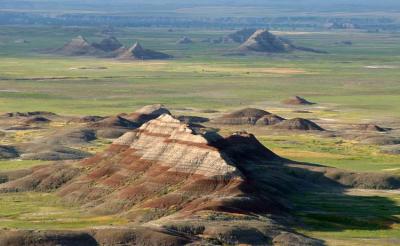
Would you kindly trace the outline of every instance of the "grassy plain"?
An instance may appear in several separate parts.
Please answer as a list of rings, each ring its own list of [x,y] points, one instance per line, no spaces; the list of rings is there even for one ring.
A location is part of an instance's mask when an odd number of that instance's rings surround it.
[[[18,193],[2,194],[0,197],[0,228],[42,229],[49,229],[53,230],[58,229],[70,229],[85,228],[97,226],[103,226],[119,225],[127,223],[122,219],[109,216],[96,216],[86,214],[81,208],[72,206],[67,206],[61,202],[55,194],[31,192],[33,193]]]
[[[296,94],[302,95],[320,103],[338,105],[349,119],[361,116],[378,118],[400,116],[400,86],[397,80],[399,73],[399,36],[387,34],[353,33],[306,33],[288,35],[294,42],[328,51],[328,54],[297,53],[285,55],[263,56],[225,56],[233,51],[236,45],[211,45],[198,42],[204,37],[218,37],[230,31],[225,31],[177,30],[171,33],[164,30],[123,29],[114,34],[127,45],[132,44],[134,40],[139,40],[146,47],[164,51],[176,56],[175,60],[159,62],[122,62],[104,59],[56,57],[38,53],[61,46],[72,37],[81,33],[91,41],[95,41],[101,38],[97,29],[73,28],[60,28],[54,29],[2,27],[0,31],[0,40],[3,44],[0,48],[0,112],[39,109],[69,114],[106,114],[128,111],[145,104],[159,102],[171,107],[187,107],[223,109],[279,101],[284,98]],[[176,45],[176,41],[184,34],[195,39],[198,43],[188,46]],[[344,46],[335,44],[338,40],[353,40],[354,46]],[[25,44],[15,44],[12,40],[25,39],[31,43]],[[366,66],[384,66],[393,68],[372,69]],[[105,67],[108,69],[78,69],[83,67]]]
[[[400,168],[400,161],[398,155],[385,154],[381,152],[378,146],[372,145],[363,145],[353,141],[345,140],[338,138],[322,138],[317,136],[303,135],[298,134],[294,136],[266,136],[259,138],[263,144],[278,154],[287,158],[299,161],[319,164],[348,170],[369,172],[380,171],[392,171]]]

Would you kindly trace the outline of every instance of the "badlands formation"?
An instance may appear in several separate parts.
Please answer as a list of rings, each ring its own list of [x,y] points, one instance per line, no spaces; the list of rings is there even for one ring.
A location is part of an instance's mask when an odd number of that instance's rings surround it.
[[[5,245],[17,245],[21,242],[32,245],[214,245],[244,244],[249,245],[321,245],[320,241],[296,233],[291,227],[297,223],[292,214],[293,207],[288,195],[294,192],[304,192],[310,189],[333,189],[338,190],[349,187],[358,188],[381,189],[400,188],[400,181],[397,177],[384,174],[357,173],[316,165],[291,161],[280,157],[265,147],[251,134],[240,132],[224,137],[198,124],[185,123],[170,115],[168,110],[159,105],[146,107],[132,114],[124,116],[142,126],[126,128],[126,132],[103,151],[77,162],[64,162],[40,166],[21,172],[2,173],[1,193],[37,191],[54,193],[62,199],[65,204],[78,204],[88,213],[102,215],[111,215],[125,218],[129,223],[122,227],[117,226],[70,231],[4,231],[0,233],[0,241]],[[269,113],[252,109],[234,114],[240,117],[247,117],[249,112],[254,112],[261,120]],[[95,127],[105,127],[101,124]]]
[[[289,40],[285,38],[277,36],[265,29],[257,29],[253,34],[249,36],[247,40],[240,45],[239,50],[244,52],[273,53],[285,53],[290,52],[296,50],[308,52],[321,53],[327,53],[324,51],[318,50],[313,48],[298,46],[294,44]],[[249,30],[243,30],[234,34],[234,36],[237,35],[245,37]]]
[[[90,43],[83,36],[79,36],[74,38],[63,46],[62,48],[56,50],[55,52],[63,55],[70,56],[90,56],[108,58],[114,58],[124,60],[140,60],[163,59],[168,59],[173,57],[169,55],[161,52],[143,48],[138,42],[137,42],[129,48],[124,46],[117,38],[113,37],[106,38],[102,40],[98,43]]]

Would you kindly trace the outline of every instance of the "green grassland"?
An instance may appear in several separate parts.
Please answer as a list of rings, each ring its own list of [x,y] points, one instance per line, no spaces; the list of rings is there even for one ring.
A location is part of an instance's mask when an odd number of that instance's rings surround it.
[[[381,153],[379,147],[372,145],[363,145],[353,141],[344,140],[339,138],[322,138],[317,136],[303,135],[299,135],[282,136],[264,136],[259,138],[264,145],[280,155],[295,160],[303,162],[315,163],[347,170],[368,172],[373,171],[381,171],[392,172],[400,167],[400,161],[398,155],[393,155]]]
[[[0,228],[11,228],[34,229],[67,229],[86,228],[96,226],[103,226],[120,225],[127,223],[122,219],[109,216],[95,216],[86,214],[83,210],[78,207],[64,205],[56,195],[45,193],[11,193],[9,194],[2,194],[0,197]]]
[[[400,116],[400,86],[398,82],[399,69],[370,69],[365,66],[382,65],[396,67],[400,65],[399,36],[387,34],[351,33],[305,33],[288,35],[295,43],[328,51],[330,54],[317,54],[298,52],[285,55],[261,56],[227,56],[237,45],[211,45],[198,42],[194,45],[184,46],[175,43],[181,36],[186,35],[198,41],[205,37],[218,37],[230,31],[177,30],[171,33],[164,30],[123,29],[114,34],[128,46],[138,39],[146,47],[163,51],[173,55],[177,58],[171,61],[123,62],[107,59],[59,57],[43,54],[45,50],[61,47],[71,37],[82,34],[90,40],[95,41],[101,38],[98,29],[79,28],[75,29],[60,29],[23,28],[5,27],[0,30],[0,36],[3,43],[0,47],[0,112],[37,109],[54,111],[69,114],[106,114],[128,111],[145,104],[159,102],[171,107],[217,108],[222,109],[274,101],[296,94],[303,95],[319,103],[338,104],[343,109],[351,111],[349,118],[361,114],[365,117],[379,115],[379,117]],[[269,72],[267,68],[296,69],[299,73]],[[355,43],[351,47],[336,45],[334,42],[349,39]],[[14,39],[27,39],[29,44],[13,44]],[[104,70],[76,69],[83,67],[101,67],[109,68]]]
[[[113,33],[127,46],[139,40],[144,47],[158,50],[174,55],[176,59],[165,61],[139,61],[125,62],[109,59],[62,57],[49,54],[50,50],[60,47],[74,36],[83,35],[92,42],[102,39],[99,28],[25,27],[1,27],[0,28],[0,112],[42,110],[71,115],[109,115],[124,112],[130,112],[146,104],[162,103],[173,110],[184,108],[228,110],[248,106],[257,106],[286,117],[293,116],[290,109],[282,108],[281,100],[294,95],[301,95],[329,110],[315,109],[310,116],[331,118],[343,122],[398,120],[400,116],[400,35],[395,33],[337,32],[288,32],[280,33],[299,45],[325,50],[328,54],[297,52],[287,54],[250,56],[226,55],[235,53],[236,44],[202,44],[200,40],[208,37],[217,38],[233,30],[201,30],[177,29],[169,33],[167,29],[122,28]],[[391,244],[387,240],[400,238],[399,223],[399,196],[395,194],[375,194],[368,196],[311,193],[294,198],[305,226],[300,231],[308,235],[325,239],[332,245],[375,245]],[[355,171],[385,171],[400,168],[399,155],[382,154],[376,145],[361,145],[357,142],[338,138],[326,138],[311,134],[298,134],[270,135],[266,132],[257,135],[263,144],[285,157],[295,160],[332,166]],[[39,193],[4,194],[0,198],[0,227],[15,228],[72,228],[125,223],[118,219],[107,217],[93,217],[80,213],[78,208],[62,207],[53,195]],[[0,171],[5,171],[31,167],[42,162],[20,161],[0,161]],[[185,34],[197,42],[192,45],[177,45],[176,41]],[[352,40],[353,46],[335,44],[344,40]],[[375,214],[369,224],[364,221],[369,214]],[[25,44],[14,43],[18,39],[24,39],[30,42]],[[96,146],[100,149],[106,144],[100,141]],[[108,69],[95,69],[102,66]],[[367,66],[379,66],[374,69]]]
[[[28,160],[1,160],[0,163],[0,172],[5,171],[11,171],[25,169],[36,166],[45,164],[48,163],[44,161]]]

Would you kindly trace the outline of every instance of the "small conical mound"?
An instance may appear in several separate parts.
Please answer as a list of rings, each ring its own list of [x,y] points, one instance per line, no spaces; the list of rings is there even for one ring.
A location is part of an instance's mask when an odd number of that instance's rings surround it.
[[[324,129],[315,123],[309,120],[301,118],[293,118],[295,119],[286,120],[278,124],[274,125],[274,128],[286,130],[300,130],[307,131],[311,130],[318,131],[324,131]]]
[[[274,125],[279,123],[285,120],[285,119],[279,116],[274,114],[269,114],[271,115],[266,115],[261,118],[258,121],[257,119],[256,125],[263,126],[270,125]]]
[[[266,111],[260,109],[254,108],[244,108],[246,109],[239,110],[222,116],[214,120],[214,122],[224,124],[240,125],[241,124],[249,124],[253,125],[261,118],[266,115],[269,115],[270,113]]]
[[[127,119],[133,122],[135,122],[139,124],[142,124],[148,121],[155,119],[164,114],[166,114],[170,115],[171,113],[170,112],[164,105],[160,104],[155,104],[153,105],[149,105],[145,106],[134,112],[125,117]]]
[[[120,116],[113,116],[97,122],[95,122],[90,126],[97,127],[101,127],[112,128],[114,127],[119,128],[136,128],[138,125],[135,123]]]
[[[117,38],[113,37],[103,39],[100,43],[95,43],[91,44],[96,48],[102,50],[106,52],[110,52],[115,51],[123,47],[123,46],[119,41]]]
[[[291,50],[292,50],[293,46],[288,41],[274,35],[268,31],[263,29],[259,29],[261,30],[257,30],[254,34],[249,37],[247,41],[240,46],[239,49],[244,51],[267,52],[287,52]]]
[[[125,51],[121,53],[118,57],[118,59],[127,60],[142,60],[161,59],[168,59],[173,57],[169,55],[161,52],[153,51],[154,50],[144,49],[137,41],[132,47]]]
[[[293,96],[295,97],[289,98],[283,101],[284,104],[291,105],[311,105],[316,103],[314,103],[309,101],[303,98],[298,96]]]
[[[74,38],[69,42],[62,48],[59,50],[62,54],[66,55],[75,56],[94,55],[99,51],[91,45],[83,36],[76,36],[78,37]]]

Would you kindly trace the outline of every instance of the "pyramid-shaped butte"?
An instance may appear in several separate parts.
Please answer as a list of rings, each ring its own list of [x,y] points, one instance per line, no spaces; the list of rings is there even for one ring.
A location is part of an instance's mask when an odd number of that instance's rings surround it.
[[[128,146],[136,151],[144,160],[159,161],[163,167],[168,168],[166,172],[175,172],[206,176],[211,177],[215,176],[226,177],[240,176],[239,171],[233,166],[227,163],[216,149],[208,145],[208,141],[203,135],[196,135],[190,127],[169,115],[165,114],[158,118],[144,125],[136,132],[130,132],[115,141],[114,145]],[[187,153],[183,157],[181,153]]]
[[[269,32],[268,30],[262,29],[258,30],[252,35],[238,48],[243,51],[268,52],[287,52],[293,49],[295,47],[291,43]]]
[[[205,132],[201,133],[187,124],[182,123],[168,114],[164,114],[158,118],[145,123],[138,129],[127,133],[118,139],[105,151],[83,161],[81,165],[85,171],[81,173],[70,182],[63,186],[58,192],[66,201],[83,205],[91,208],[94,212],[107,213],[115,213],[128,212],[134,218],[140,218],[145,213],[153,213],[152,209],[170,209],[178,206],[177,213],[182,213],[206,210],[252,211],[252,205],[263,204],[265,211],[279,206],[269,206],[259,202],[261,198],[244,188],[247,184],[246,177],[240,170],[240,165],[248,165],[257,158],[263,159],[258,164],[280,158],[264,147],[251,135],[243,135],[237,134],[227,138]],[[252,155],[251,159],[245,155]]]
[[[161,52],[154,51],[149,49],[145,49],[137,42],[130,48],[120,54],[118,58],[121,59],[127,60],[128,59],[141,60],[162,59],[168,59],[173,57],[169,55]]]

